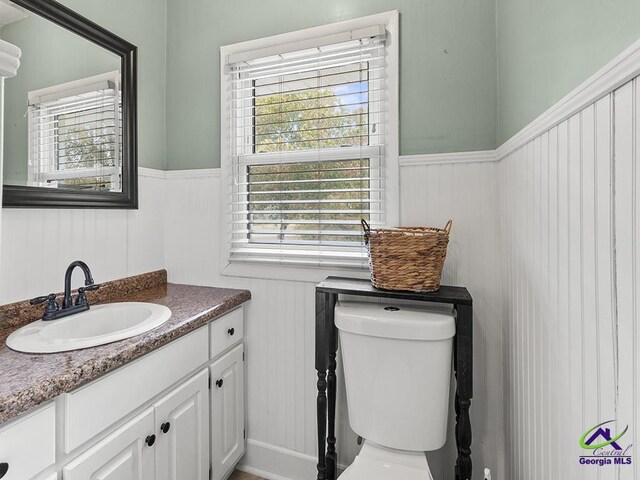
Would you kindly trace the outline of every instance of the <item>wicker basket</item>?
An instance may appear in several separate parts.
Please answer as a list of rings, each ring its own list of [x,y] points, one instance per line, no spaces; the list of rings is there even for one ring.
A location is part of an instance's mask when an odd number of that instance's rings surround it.
[[[387,229],[371,229],[367,222],[362,218],[365,240],[369,254],[369,262],[372,285],[378,288],[397,291],[428,292],[437,291],[440,286],[441,277],[447,250],[452,221],[450,219],[444,229],[421,227],[407,227]]]

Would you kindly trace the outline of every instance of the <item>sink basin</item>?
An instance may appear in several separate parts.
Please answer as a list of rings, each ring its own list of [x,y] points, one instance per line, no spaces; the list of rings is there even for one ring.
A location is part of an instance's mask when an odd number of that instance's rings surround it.
[[[6,342],[8,347],[14,350],[27,353],[51,353],[67,351],[101,345],[135,336],[151,330],[166,322],[171,317],[171,310],[165,306],[150,303],[131,302],[127,303],[117,303],[93,306],[87,311],[52,321],[38,321],[25,326],[10,334]]]

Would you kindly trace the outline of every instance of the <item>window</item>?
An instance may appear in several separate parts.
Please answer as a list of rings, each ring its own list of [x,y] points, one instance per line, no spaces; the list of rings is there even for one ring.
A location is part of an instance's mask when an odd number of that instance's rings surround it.
[[[397,150],[397,145],[388,146],[389,134],[398,124],[389,122],[396,117],[390,113],[389,88],[397,79],[390,79],[387,30],[385,24],[373,24],[322,36],[313,36],[319,29],[291,34],[299,36],[296,42],[286,42],[270,47],[222,54],[227,96],[223,110],[223,123],[226,127],[226,150],[223,155],[227,184],[226,203],[228,261],[336,267],[363,267],[367,261],[361,226],[361,218],[374,226],[384,225],[388,220],[388,184],[395,176],[388,177],[389,151]]]
[[[29,132],[29,185],[72,189],[117,192],[122,191],[121,182],[122,135],[121,122],[120,75],[118,71],[29,92],[28,114]]]

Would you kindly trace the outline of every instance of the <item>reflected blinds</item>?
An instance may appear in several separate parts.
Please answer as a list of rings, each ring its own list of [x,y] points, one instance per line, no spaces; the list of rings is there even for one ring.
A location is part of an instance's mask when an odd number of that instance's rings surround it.
[[[56,94],[30,94],[28,114],[29,130],[29,170],[30,184],[50,187],[105,191],[121,191],[121,157],[122,159],[120,93],[117,81],[105,81],[85,86],[73,92],[63,90]]]
[[[374,226],[384,222],[385,60],[384,35],[380,34],[303,50],[230,63],[227,67],[230,89],[228,102],[230,177],[226,179],[229,193],[229,223],[230,260],[311,264],[335,266],[359,266],[366,262],[360,219],[364,218]]]

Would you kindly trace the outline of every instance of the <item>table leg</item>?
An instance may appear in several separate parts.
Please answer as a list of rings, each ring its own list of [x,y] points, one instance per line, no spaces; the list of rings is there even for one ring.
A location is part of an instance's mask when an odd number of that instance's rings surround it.
[[[472,306],[456,306],[457,312],[457,328],[454,346],[454,361],[456,381],[455,407],[456,419],[455,435],[458,454],[455,469],[455,480],[471,480],[472,472],[471,449],[472,436],[469,409],[471,404],[472,392],[472,361],[473,357],[472,332]]]
[[[335,305],[337,301],[337,294],[329,294],[326,309],[326,322],[328,330],[328,347],[329,351],[328,362],[328,435],[327,442],[328,446],[327,451],[327,480],[335,480],[337,477],[337,459],[335,429],[336,399],[337,380],[336,379],[336,370],[337,364],[336,359],[338,344],[338,334],[334,319]]]
[[[317,469],[318,471],[317,480],[327,480],[327,467],[325,449],[327,417],[327,404],[326,389],[327,385],[326,376],[326,371],[322,372],[318,371],[317,390],[318,388],[317,403],[318,441],[318,460]]]
[[[327,387],[328,347],[327,323],[326,320],[328,301],[327,295],[316,292],[316,324],[315,365],[317,372],[317,424],[318,446],[317,480],[327,480],[326,447],[327,407],[327,397],[326,393]]]

